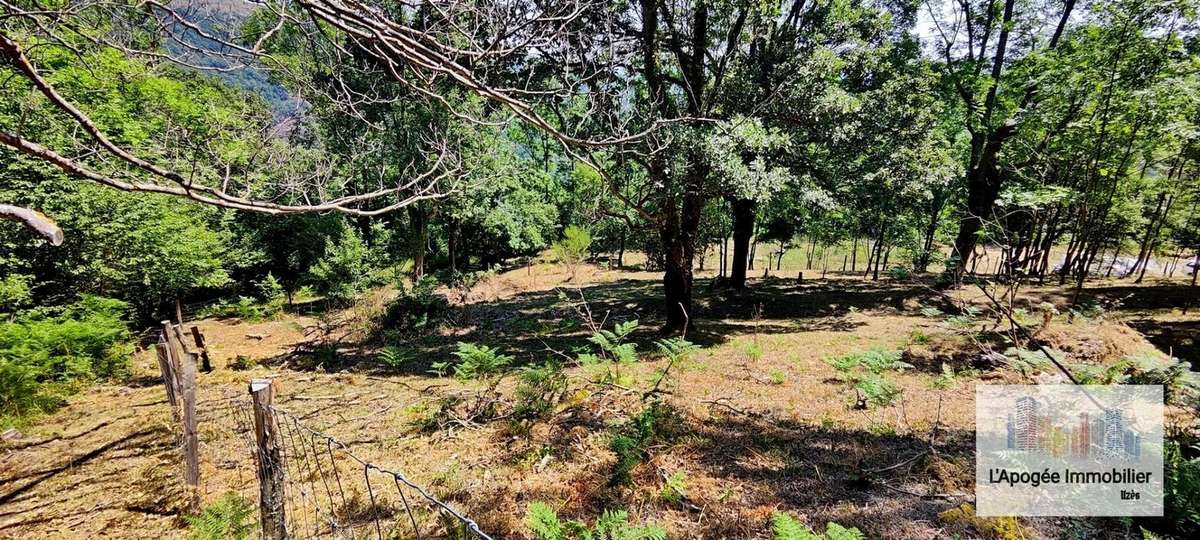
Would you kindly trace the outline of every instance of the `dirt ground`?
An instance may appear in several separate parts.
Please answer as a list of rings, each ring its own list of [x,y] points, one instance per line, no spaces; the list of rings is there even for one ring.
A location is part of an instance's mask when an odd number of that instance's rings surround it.
[[[1021,381],[1017,373],[981,367],[979,352],[929,309],[957,301],[984,303],[985,297],[965,287],[950,298],[919,282],[865,281],[858,275],[830,275],[825,279],[757,278],[748,292],[708,291],[703,273],[697,284],[697,326],[687,337],[703,348],[670,371],[663,398],[674,411],[627,486],[608,481],[617,458],[607,445],[612,427],[629,418],[642,402],[640,391],[589,383],[588,367],[567,367],[572,390],[551,419],[517,434],[506,421],[467,421],[428,429],[429,414],[449,398],[480,394],[483,386],[428,374],[430,363],[447,358],[457,342],[485,343],[512,355],[517,365],[531,365],[586,344],[586,325],[577,308],[582,298],[596,321],[643,321],[635,336],[641,351],[651,351],[658,306],[659,274],[585,266],[574,273],[557,265],[537,264],[492,276],[462,294],[453,309],[454,324],[413,336],[402,346],[412,357],[398,366],[378,362],[379,346],[369,340],[370,323],[386,303],[389,293],[378,290],[350,311],[287,315],[272,321],[198,320],[217,370],[199,375],[202,499],[209,503],[231,490],[255,501],[257,487],[243,417],[250,378],[273,378],[279,386],[275,405],[346,445],[363,460],[400,472],[473,518],[494,538],[527,538],[526,509],[532,501],[546,501],[564,517],[591,521],[604,509],[625,509],[633,522],[652,521],[667,528],[671,538],[769,538],[771,512],[783,511],[819,529],[828,520],[860,528],[871,538],[966,538],[1002,536],[996,522],[947,512],[973,501],[974,385],[981,381]],[[93,387],[0,445],[0,538],[186,538],[180,455],[155,360],[146,350],[137,355],[131,380]],[[1090,283],[1084,295],[1107,311],[1101,316],[1067,318],[1071,292],[1052,286],[1027,288],[1018,304],[1055,303],[1061,311],[1041,336],[1078,362],[1105,364],[1127,355],[1176,356],[1196,361],[1200,308],[1185,315],[1179,307],[1197,301],[1197,291],[1179,279],[1136,286],[1122,280]],[[873,348],[904,351],[916,368],[894,376],[904,393],[899,405],[870,411],[851,409],[852,396],[824,359]],[[1114,520],[1021,519],[1018,538],[1121,537],[1124,525]],[[650,387],[668,363],[652,356],[626,372],[638,389]],[[958,370],[976,368],[949,390],[932,388],[944,362]],[[339,342],[322,362],[313,341],[332,337]],[[515,382],[507,376],[496,388],[510,397]]]

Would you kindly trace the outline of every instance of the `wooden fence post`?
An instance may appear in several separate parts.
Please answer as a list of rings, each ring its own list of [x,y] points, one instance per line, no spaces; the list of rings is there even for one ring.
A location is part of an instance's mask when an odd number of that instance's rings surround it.
[[[206,347],[204,338],[197,326],[192,326],[190,330],[199,353],[199,357],[201,361],[201,367],[205,373],[211,373],[213,370],[208,352]]]
[[[257,451],[256,461],[260,491],[260,518],[263,538],[269,540],[281,540],[287,538],[283,488],[284,484],[284,473],[282,467],[280,452],[277,442],[278,437],[270,408],[274,392],[274,383],[269,379],[253,379],[250,384],[250,393],[252,397]]]
[[[199,447],[196,411],[196,355],[189,352],[181,362],[181,387],[183,427],[183,449],[185,461],[184,479],[190,491],[190,506],[193,511],[198,510],[200,479],[198,451]]]
[[[157,358],[162,376],[167,398],[174,421],[178,423],[180,419],[179,416],[175,373],[173,372],[169,345],[164,334],[160,334],[159,340],[156,346]]]
[[[183,346],[179,341],[176,333],[174,327],[168,319],[162,322],[162,334],[165,339],[168,351],[168,359],[174,376],[173,381],[177,398],[180,392],[181,382],[179,378],[182,360],[182,356],[184,351]]]

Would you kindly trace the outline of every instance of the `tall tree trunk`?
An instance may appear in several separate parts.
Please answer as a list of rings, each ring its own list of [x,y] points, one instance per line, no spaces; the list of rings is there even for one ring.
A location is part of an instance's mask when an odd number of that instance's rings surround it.
[[[1138,255],[1133,266],[1126,273],[1124,277],[1128,278],[1138,270],[1146,260],[1160,213],[1166,200],[1166,191],[1159,193],[1155,209],[1151,215],[1144,235],[1140,242]]]
[[[754,228],[755,204],[752,199],[735,199],[730,202],[733,212],[733,256],[730,277],[730,287],[742,289],[746,286],[747,270],[752,268],[752,261],[748,260],[752,256],[750,246]]]
[[[428,223],[427,214],[420,204],[408,206],[409,215],[414,231],[414,236],[412,243],[413,268],[412,273],[414,281],[420,280],[424,276],[425,270],[425,258],[428,241]]]
[[[850,268],[851,272],[856,272],[857,254],[857,250],[859,243],[859,235],[855,233],[851,254],[851,264]]]

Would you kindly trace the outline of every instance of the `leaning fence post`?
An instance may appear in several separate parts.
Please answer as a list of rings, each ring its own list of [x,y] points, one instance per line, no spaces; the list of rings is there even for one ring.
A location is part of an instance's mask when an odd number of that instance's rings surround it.
[[[270,408],[274,392],[274,383],[269,379],[253,379],[250,384],[250,392],[252,397],[257,451],[256,460],[260,493],[260,518],[263,538],[269,540],[281,540],[287,537],[283,492],[284,480],[279,447],[276,443],[278,437]]]
[[[199,447],[196,411],[196,354],[188,353],[182,360],[180,373],[183,410],[183,449],[185,461],[184,479],[190,491],[190,503],[192,511],[197,508],[199,501],[199,482],[200,478],[198,453]]]
[[[213,370],[208,352],[206,346],[204,338],[197,326],[192,326],[190,329],[192,335],[196,346],[199,351],[199,355],[201,362],[201,366],[204,372],[211,373]]]
[[[174,386],[177,398],[180,393],[181,383],[179,378],[182,360],[182,355],[184,351],[182,343],[179,342],[173,326],[167,319],[162,322],[162,334],[165,340],[168,351],[168,361],[170,365],[173,377],[172,382]]]
[[[169,346],[164,335],[160,334],[158,343],[156,345],[157,358],[166,391],[167,400],[170,407],[173,419],[178,423],[179,417],[176,388],[175,383],[175,375],[172,369],[172,364],[170,360],[170,351]]]

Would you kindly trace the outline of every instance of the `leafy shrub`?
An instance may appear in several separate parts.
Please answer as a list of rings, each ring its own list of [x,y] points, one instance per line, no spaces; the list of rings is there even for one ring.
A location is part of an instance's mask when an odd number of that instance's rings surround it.
[[[74,392],[84,383],[100,378],[109,378],[126,374],[131,353],[130,334],[123,319],[128,305],[121,301],[93,296],[85,296],[77,302],[60,308],[40,308],[17,313],[8,321],[0,322],[0,417],[19,417],[29,413],[51,410],[61,403],[62,397]]]
[[[1010,347],[1003,352],[1006,359],[1005,363],[1012,369],[1027,377],[1052,367],[1052,361],[1040,350],[1031,350],[1014,347]],[[1057,350],[1046,349],[1052,356],[1061,363],[1065,363],[1066,355]]]
[[[32,277],[20,274],[9,274],[0,280],[0,313],[15,311],[28,306],[31,300],[31,291],[29,285]]]
[[[575,278],[577,267],[585,258],[592,241],[591,235],[582,228],[573,225],[565,228],[562,239],[552,245],[552,250],[555,260],[567,266],[571,281]]]
[[[202,318],[212,317],[225,318],[236,318],[253,322],[274,319],[282,310],[283,302],[273,303],[265,303],[251,297],[239,296],[236,302],[222,301],[216,304],[201,309],[197,314]]]
[[[519,381],[514,392],[514,406],[511,419],[516,423],[540,420],[549,416],[568,389],[568,383],[560,364],[552,360],[548,360],[541,366],[526,367],[521,372]]]
[[[424,330],[434,326],[437,320],[449,310],[449,303],[444,296],[436,293],[437,281],[429,276],[425,276],[410,287],[400,284],[398,295],[386,307],[380,324],[384,333],[397,333],[401,334]]]
[[[381,364],[388,368],[395,370],[401,369],[412,360],[411,354],[407,351],[398,347],[390,346],[385,348],[378,354],[377,359]]]
[[[337,305],[348,305],[363,287],[363,280],[366,274],[366,248],[361,239],[351,229],[346,229],[337,243],[332,239],[327,239],[324,255],[308,270],[308,278],[315,291],[331,303]]]
[[[242,371],[251,369],[257,366],[258,362],[255,360],[243,355],[237,355],[228,365],[229,368],[236,371]]]
[[[660,498],[664,501],[670,503],[677,503],[683,500],[686,495],[686,476],[684,472],[678,471],[666,478],[664,485],[660,492]]]
[[[788,514],[780,512],[774,512],[771,517],[774,540],[865,540],[865,535],[857,528],[848,528],[833,522],[828,522],[824,533],[817,533],[807,526],[794,519]]]
[[[254,518],[255,509],[250,502],[238,494],[232,491],[226,493],[215,502],[205,507],[198,516],[185,516],[189,527],[189,537],[195,540],[242,540],[251,537],[257,528]]]
[[[498,350],[484,345],[478,345],[460,342],[456,351],[452,354],[456,357],[457,361],[438,362],[431,365],[432,371],[440,376],[444,376],[448,372],[452,372],[455,378],[462,380],[466,380],[487,378],[496,374],[512,362],[512,356],[500,354]]]
[[[893,266],[887,270],[887,274],[893,279],[901,281],[905,281],[911,279],[912,273],[906,266]]]
[[[555,510],[544,502],[532,502],[527,511],[527,522],[535,539],[540,540],[666,540],[666,530],[653,524],[635,525],[628,523],[628,513],[622,510],[617,511],[605,510],[591,528],[581,522],[573,520],[564,521],[559,518]]]

